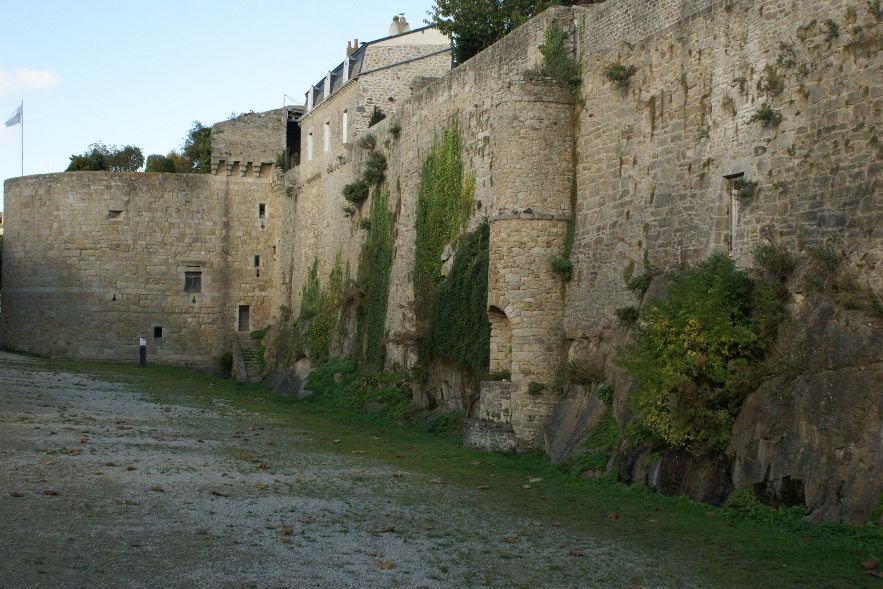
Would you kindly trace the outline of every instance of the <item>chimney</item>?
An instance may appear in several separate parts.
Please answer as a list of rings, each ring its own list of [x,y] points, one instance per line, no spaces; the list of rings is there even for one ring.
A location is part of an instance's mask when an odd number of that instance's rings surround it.
[[[389,29],[388,36],[396,36],[410,31],[410,27],[404,17],[404,13],[393,17],[392,23]]]
[[[348,41],[346,56],[349,57],[358,50],[359,46],[358,39],[355,39],[351,42]]]

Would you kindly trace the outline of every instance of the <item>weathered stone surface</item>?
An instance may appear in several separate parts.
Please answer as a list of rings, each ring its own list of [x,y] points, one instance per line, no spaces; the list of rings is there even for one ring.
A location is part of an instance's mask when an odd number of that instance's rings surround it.
[[[752,395],[746,402],[736,422],[728,453],[734,456],[733,479],[736,487],[751,487],[768,492],[773,500],[783,503],[805,503],[813,520],[835,519],[855,523],[865,523],[883,492],[883,334],[881,322],[860,311],[841,309],[823,295],[810,294],[794,309],[795,318],[787,330],[783,329],[780,347],[789,342],[793,349],[805,356],[807,370],[789,382],[786,377],[780,377]]]
[[[511,424],[500,422],[491,422],[474,419],[466,419],[464,423],[463,442],[464,447],[490,451],[515,452],[519,445]]]
[[[558,402],[541,432],[545,450],[553,464],[559,464],[564,460],[583,438],[587,432],[594,428],[607,413],[607,407],[596,395],[586,390],[584,386],[572,386],[562,400]]]

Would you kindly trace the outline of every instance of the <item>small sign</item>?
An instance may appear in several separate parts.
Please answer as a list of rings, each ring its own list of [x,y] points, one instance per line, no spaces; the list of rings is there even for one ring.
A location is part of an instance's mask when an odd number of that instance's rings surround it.
[[[142,346],[146,346],[147,344],[147,338],[145,337],[140,337],[139,340],[139,345]]]

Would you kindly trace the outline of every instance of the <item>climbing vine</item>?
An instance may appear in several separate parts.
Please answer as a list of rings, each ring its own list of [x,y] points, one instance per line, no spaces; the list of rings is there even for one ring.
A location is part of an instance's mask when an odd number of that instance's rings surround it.
[[[314,361],[327,359],[334,329],[337,319],[339,303],[343,288],[343,277],[341,253],[337,253],[334,266],[330,272],[327,289],[322,289],[318,276],[318,259],[315,259],[301,292],[301,304],[299,314],[293,325],[290,342],[290,352],[293,357],[297,358],[307,353]]]
[[[363,362],[367,367],[376,368],[382,367],[382,356],[384,337],[384,327],[386,319],[390,284],[390,275],[394,254],[394,218],[388,207],[388,191],[379,188],[374,194],[370,222],[367,226],[367,233],[360,255],[357,284],[363,294],[363,299],[358,328],[358,338]]]
[[[487,315],[489,224],[485,221],[474,231],[464,236],[458,246],[453,266],[449,274],[439,285],[433,294],[423,355],[428,358],[441,357],[467,368],[477,375],[487,373],[489,362],[490,338],[490,325]]]
[[[413,280],[415,303],[415,312],[419,321],[424,321],[428,318],[434,291],[441,281],[441,257],[444,247],[464,229],[472,212],[475,184],[474,175],[464,176],[460,152],[460,130],[456,119],[452,116],[448,121],[440,136],[437,135],[421,169],[416,218],[416,248]]]

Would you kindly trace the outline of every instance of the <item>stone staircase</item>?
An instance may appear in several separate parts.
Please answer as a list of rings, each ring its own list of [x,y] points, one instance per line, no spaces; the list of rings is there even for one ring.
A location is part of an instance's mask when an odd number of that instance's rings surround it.
[[[237,332],[236,337],[238,342],[242,360],[245,368],[247,381],[252,384],[256,384],[260,382],[262,377],[260,367],[260,342],[252,338],[249,332]]]

